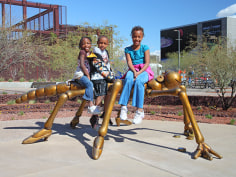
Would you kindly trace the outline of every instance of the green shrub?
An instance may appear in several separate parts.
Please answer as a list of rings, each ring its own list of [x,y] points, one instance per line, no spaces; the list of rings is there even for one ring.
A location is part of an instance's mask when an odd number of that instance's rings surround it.
[[[43,79],[41,78],[39,78],[35,81],[39,82],[43,82]]]
[[[234,125],[235,123],[235,119],[231,119],[230,121],[230,125]]]
[[[82,103],[81,99],[77,99],[77,103],[81,104]]]
[[[29,100],[29,104],[35,104],[36,102],[36,100]]]
[[[212,119],[214,117],[212,115],[208,114],[206,114],[205,117],[209,119]]]
[[[8,102],[7,100],[7,105],[12,105],[16,103],[15,100],[9,100]]]
[[[20,82],[24,82],[25,80],[23,77],[19,79]]]
[[[34,79],[30,79],[29,82],[34,82]]]
[[[155,115],[156,112],[155,111],[151,111],[149,112],[153,115]]]
[[[7,92],[3,91],[2,94],[9,94]]]
[[[23,113],[25,112],[21,111],[17,114],[21,116],[25,114]]]
[[[198,110],[202,110],[202,106],[198,106],[197,109]]]
[[[0,77],[0,82],[4,81],[6,80],[2,77]]]
[[[8,82],[13,82],[13,79],[9,79]]]
[[[216,106],[211,106],[208,108],[216,110]]]
[[[178,114],[178,116],[182,116],[183,115],[182,111],[179,111]]]
[[[46,104],[51,102],[49,101],[51,100],[45,100],[44,104],[45,102]]]

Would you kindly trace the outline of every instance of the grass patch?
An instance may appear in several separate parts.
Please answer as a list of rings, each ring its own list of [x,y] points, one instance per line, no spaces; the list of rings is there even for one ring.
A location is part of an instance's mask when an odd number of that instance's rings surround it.
[[[15,100],[9,100],[8,102],[7,100],[7,105],[12,105],[16,103]]]
[[[24,111],[20,111],[18,114],[18,115],[23,116],[24,115]]]
[[[49,101],[51,100],[45,100],[44,104],[45,102],[46,104],[51,102]]]
[[[153,115],[155,115],[156,112],[155,111],[151,111],[149,112]]]
[[[202,106],[198,106],[197,109],[198,110],[202,110]]]
[[[231,119],[230,121],[230,125],[234,125],[235,123],[235,119]]]
[[[77,103],[81,104],[82,103],[81,99],[77,99]]]
[[[183,112],[182,111],[178,111],[178,116],[182,116],[183,114]]]
[[[25,81],[25,77],[24,79],[23,77],[19,79],[20,82],[24,82]]]
[[[212,119],[214,117],[212,116],[213,115],[207,114],[204,116],[208,119]]]
[[[36,100],[29,100],[29,104],[35,104],[36,102]]]

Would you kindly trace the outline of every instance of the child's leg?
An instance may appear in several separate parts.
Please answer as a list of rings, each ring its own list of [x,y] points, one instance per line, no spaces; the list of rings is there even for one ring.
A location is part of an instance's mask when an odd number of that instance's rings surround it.
[[[123,89],[119,100],[119,104],[122,105],[126,106],[128,103],[128,102],[130,95],[134,82],[134,75],[132,71],[128,71],[124,80],[123,87]]]
[[[101,106],[102,101],[104,98],[104,96],[98,96],[95,101],[95,105],[97,106]]]
[[[82,98],[88,101],[89,101],[89,106],[93,106],[93,84],[86,76],[82,76],[81,79],[76,79],[76,83],[77,82],[83,86],[85,87],[85,93]]]
[[[137,108],[142,110],[143,108],[144,99],[145,89],[144,85],[147,81],[148,83],[148,73],[145,71],[143,72],[139,75],[138,76],[135,81],[134,84],[133,97],[132,102],[132,106],[137,107]]]
[[[95,105],[94,107],[93,100],[93,84],[86,76],[82,76],[82,78],[80,79],[76,79],[76,83],[77,82],[83,86],[85,87],[85,93],[82,98],[85,100],[89,101],[88,113],[95,114],[100,114],[101,112]]]

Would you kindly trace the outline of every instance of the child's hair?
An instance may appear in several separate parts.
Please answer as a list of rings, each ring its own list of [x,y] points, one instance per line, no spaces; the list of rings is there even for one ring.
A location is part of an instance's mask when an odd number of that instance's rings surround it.
[[[92,42],[91,38],[89,37],[83,37],[80,39],[79,46],[80,50],[81,49],[83,40],[86,38],[91,42]]]
[[[100,38],[105,38],[109,41],[108,37],[104,35],[100,35],[98,38],[97,42],[98,42],[102,39]]]
[[[144,29],[140,26],[136,26],[132,28],[131,35],[131,37],[135,30],[136,31],[142,31],[144,37]]]

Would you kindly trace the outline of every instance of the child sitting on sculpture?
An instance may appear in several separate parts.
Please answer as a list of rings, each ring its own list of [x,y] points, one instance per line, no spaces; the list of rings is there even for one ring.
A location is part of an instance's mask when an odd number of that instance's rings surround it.
[[[90,67],[89,62],[87,58],[87,56],[91,54],[90,47],[91,49],[91,39],[88,37],[82,37],[79,43],[80,52],[78,58],[78,65],[73,78],[78,84],[85,87],[85,93],[82,98],[85,100],[89,101],[88,112],[88,113],[96,115],[101,114],[100,108],[99,107],[94,105],[93,102],[94,95],[93,90],[93,84],[91,80],[90,82]]]
[[[154,74],[149,65],[150,60],[150,56],[149,47],[146,45],[142,45],[141,42],[144,36],[144,30],[141,26],[136,26],[132,29],[131,34],[133,42],[133,45],[130,46],[125,48],[125,53],[126,59],[129,69],[127,73],[122,77],[124,78],[123,85],[123,90],[119,100],[119,104],[121,105],[120,119],[123,120],[127,120],[127,113],[128,111],[127,106],[132,88],[133,88],[133,91],[132,106],[136,107],[136,112],[133,121],[134,124],[138,124],[141,123],[144,116],[143,103],[144,105],[144,93],[145,89],[144,84],[154,78]]]
[[[98,39],[97,43],[98,47],[95,47],[93,51],[95,55],[96,56],[91,56],[92,60],[89,60],[90,66],[91,72],[90,70],[91,81],[93,82],[94,88],[95,106],[100,106],[105,96],[104,106],[104,110],[106,110],[108,101],[107,100],[109,99],[107,94],[108,82],[113,83],[114,81],[114,75],[112,71],[111,66],[109,62],[109,54],[107,50],[106,49],[109,43],[108,38],[105,36],[99,36]],[[95,129],[98,127],[98,123],[99,117],[95,114],[91,117],[90,122],[93,128]],[[101,117],[103,117],[105,113],[104,111]],[[109,124],[112,124],[111,120]]]

